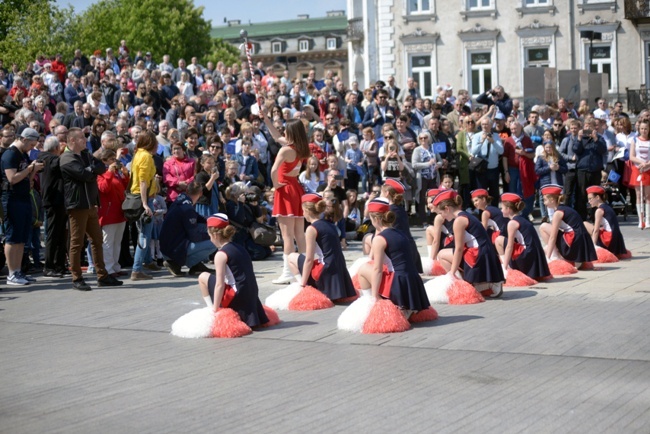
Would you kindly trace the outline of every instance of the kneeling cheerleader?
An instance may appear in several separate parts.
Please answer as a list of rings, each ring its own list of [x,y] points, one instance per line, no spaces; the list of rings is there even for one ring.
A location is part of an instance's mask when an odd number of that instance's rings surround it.
[[[396,216],[390,209],[390,204],[386,199],[373,199],[367,206],[371,221],[377,232],[372,241],[371,253],[372,261],[361,266],[358,275],[362,295],[345,310],[338,319],[339,329],[369,333],[383,333],[405,331],[410,327],[407,318],[416,321],[436,319],[438,315],[430,306],[422,279],[419,275],[409,240],[404,234],[393,227]]]
[[[525,286],[521,284],[514,284],[514,279],[508,270],[518,270],[526,275],[531,279],[540,280],[552,277],[548,265],[540,239],[532,223],[520,215],[525,207],[523,200],[520,196],[514,193],[503,193],[501,197],[501,211],[503,216],[509,220],[506,227],[505,235],[499,236],[496,240],[497,250],[502,257],[507,276],[506,286]],[[535,284],[529,280],[528,284]]]
[[[619,225],[616,213],[605,201],[606,197],[606,193],[604,188],[600,186],[591,186],[586,189],[588,200],[591,206],[596,209],[594,217],[594,224],[585,221],[584,226],[591,237],[595,245],[610,252],[614,257],[605,253],[601,253],[597,247],[597,251],[599,262],[615,262],[622,257],[628,257],[628,253]]]
[[[575,263],[575,267],[580,268],[585,261],[590,263],[598,259],[594,244],[585,228],[582,218],[573,208],[561,204],[563,199],[561,186],[550,184],[541,188],[540,192],[543,196],[544,203],[552,216],[550,223],[542,223],[540,230],[541,237],[546,244],[545,251],[546,257],[550,259],[556,258],[559,254],[563,260]],[[549,263],[552,274],[568,274],[555,271],[554,260]]]
[[[480,220],[487,232],[489,238],[494,245],[498,236],[505,233],[508,221],[503,215],[500,209],[490,204],[492,203],[492,197],[490,197],[488,191],[484,189],[476,189],[471,192],[471,198],[476,209],[480,210]]]
[[[253,327],[261,326],[265,327],[279,323],[279,319],[273,310],[262,305],[258,297],[258,287],[253,268],[252,260],[244,247],[231,241],[237,230],[230,224],[226,214],[215,214],[207,219],[208,233],[213,244],[219,249],[214,258],[215,274],[204,272],[198,278],[200,290],[208,309],[197,309],[178,319],[172,326],[172,334],[181,337],[237,337],[250,333]],[[206,328],[202,332],[199,323],[201,317]]]
[[[451,276],[455,276],[457,271],[462,271],[464,280],[474,285],[479,292],[493,298],[500,297],[502,293],[502,286],[504,279],[503,271],[495,248],[491,242],[485,229],[479,220],[474,216],[462,210],[462,199],[455,190],[446,190],[441,192],[435,197],[434,204],[445,220],[453,221],[454,245],[453,251],[446,249],[441,251],[438,255],[439,260]]]
[[[437,259],[439,251],[446,248],[452,248],[453,242],[453,222],[447,222],[441,215],[437,213],[437,209],[433,204],[433,199],[441,190],[436,188],[427,190],[427,205],[431,213],[435,215],[433,224],[427,227],[425,233],[426,237],[427,257],[422,257],[423,275],[429,275],[438,276],[446,274],[446,271]]]
[[[403,205],[403,195],[405,191],[405,185],[398,181],[393,179],[386,179],[381,191],[381,197],[387,199],[390,204],[390,209],[395,215],[395,220],[393,227],[404,234],[407,238],[409,242],[408,247],[411,251],[414,258],[414,262],[418,273],[422,273],[423,269],[416,243],[410,231],[410,227],[407,213]]]

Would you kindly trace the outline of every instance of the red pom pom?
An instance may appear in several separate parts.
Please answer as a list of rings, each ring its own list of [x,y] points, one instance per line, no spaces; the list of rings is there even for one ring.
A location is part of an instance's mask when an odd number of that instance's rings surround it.
[[[260,326],[265,327],[270,327],[279,324],[281,321],[276,311],[269,307],[263,304],[263,308],[267,317],[270,320]]]
[[[593,262],[583,262],[580,267],[579,269],[583,271],[592,270],[594,270],[594,267]]]
[[[537,284],[538,282],[527,275],[518,270],[514,269],[509,269],[507,272],[507,278],[505,282],[504,286],[509,287],[522,287],[531,286]]]
[[[312,286],[305,286],[291,301],[289,304],[289,310],[300,311],[318,310],[330,308],[334,306],[333,302],[321,292]]]
[[[383,299],[377,301],[373,306],[367,319],[363,326],[362,333],[367,334],[372,334],[393,333],[407,331],[410,327],[410,323],[404,317],[397,306],[393,304],[390,300]]]
[[[447,273],[447,272],[438,260],[434,260],[432,269],[431,274],[433,276],[441,276]]]
[[[606,249],[599,246],[596,247],[596,251],[598,258],[597,263],[614,263],[619,261],[619,259],[613,253]]]
[[[485,301],[482,295],[476,289],[473,285],[461,279],[455,279],[447,291],[450,305],[477,304]],[[491,290],[488,290],[489,294],[493,294]]]
[[[352,283],[354,288],[358,291],[362,288],[360,286],[358,274],[354,274],[356,275],[351,276]]]
[[[432,306],[428,308],[412,314],[409,318],[409,322],[414,323],[419,323],[424,322],[433,321],[438,319],[438,314]]]
[[[215,314],[215,319],[212,330],[213,337],[218,338],[234,338],[243,336],[252,333],[251,328],[245,323],[241,319],[235,311],[229,308],[224,308],[218,310]]]
[[[632,254],[630,250],[627,250],[625,254],[618,255],[619,259],[630,259],[632,258]]]
[[[560,259],[556,259],[548,263],[549,269],[552,275],[557,276],[574,274],[578,272],[575,266],[564,260]]]

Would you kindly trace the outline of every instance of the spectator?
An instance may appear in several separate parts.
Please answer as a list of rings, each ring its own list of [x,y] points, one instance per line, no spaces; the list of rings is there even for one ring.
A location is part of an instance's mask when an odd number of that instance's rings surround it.
[[[256,244],[253,240],[249,231],[254,222],[263,222],[264,216],[262,209],[259,205],[260,197],[250,189],[247,189],[243,182],[237,182],[226,189],[226,213],[231,222],[237,229],[237,233],[233,239],[234,242],[245,247],[252,260],[262,260],[271,255],[270,248]]]
[[[480,122],[481,128],[481,132],[475,134],[472,141],[471,154],[475,157],[480,157],[487,160],[487,170],[482,173],[476,173],[477,186],[488,190],[489,194],[493,198],[492,205],[497,206],[499,194],[499,156],[503,154],[503,147],[502,142],[497,133],[492,132],[492,121],[487,117],[483,117]]]
[[[567,171],[564,177],[564,193],[565,199],[564,203],[568,206],[573,206],[577,180],[577,171],[576,166],[577,156],[574,151],[574,148],[579,140],[578,134],[581,129],[581,122],[578,120],[569,120],[569,132],[562,141],[558,150],[561,155],[567,163]]]
[[[414,197],[417,203],[416,207],[419,220],[419,224],[427,226],[426,209],[427,209],[426,194],[428,190],[437,187],[438,183],[438,169],[443,166],[439,158],[431,147],[431,134],[427,131],[421,131],[418,136],[419,146],[414,150],[412,158],[412,166],[416,174],[417,188]]]
[[[498,111],[502,113],[506,119],[512,113],[513,103],[509,96],[501,85],[497,85],[492,90],[488,90],[481,94],[476,99],[477,103],[488,105],[488,108],[494,105],[497,107]]]
[[[578,140],[574,143],[573,148],[576,158],[577,179],[575,209],[584,221],[587,217],[587,197],[586,188],[595,185],[600,185],[601,175],[603,168],[603,159],[607,152],[607,147],[602,136],[598,135],[598,119],[591,119],[585,128],[578,132]]]
[[[195,160],[188,158],[185,151],[185,147],[182,144],[174,142],[173,133],[171,131],[172,139],[172,157],[166,160],[163,167],[163,177],[164,183],[167,187],[167,195],[166,200],[168,209],[176,199],[178,195],[186,190],[189,183],[194,180],[195,164]]]
[[[387,123],[393,124],[395,120],[395,109],[388,105],[388,93],[382,89],[377,92],[375,100],[372,104],[368,105],[363,120],[362,125],[365,127],[372,127],[376,135],[380,135],[381,129],[384,124]]]
[[[196,210],[198,214],[207,219],[208,217],[216,212],[211,212],[217,208],[212,206],[212,201],[214,200],[213,191],[218,191],[218,186],[219,170],[215,163],[215,157],[211,154],[207,153],[202,155],[201,158],[196,166],[196,173],[194,179],[202,188],[202,196],[196,201]]]
[[[70,248],[69,256],[74,289],[85,291],[92,289],[85,281],[82,275],[80,260],[85,234],[91,242],[92,255],[98,278],[97,282],[99,286],[119,286],[123,283],[110,275],[105,268],[103,256],[101,228],[99,222],[97,207],[99,203],[97,176],[105,172],[106,168],[102,162],[91,155],[86,148],[86,141],[81,129],[73,128],[68,132],[67,147],[60,159],[60,167],[63,179],[65,204],[69,214]]]
[[[518,122],[515,118],[510,117],[510,126],[511,136],[503,141],[504,149],[504,157],[503,162],[507,171],[506,181],[509,183],[508,187],[510,192],[515,193],[524,199],[525,207],[521,213],[522,217],[527,218],[532,211],[535,194],[535,188],[536,176],[534,171],[535,165],[533,159],[535,155],[535,148],[530,138],[524,133],[522,124]]]
[[[538,157],[535,163],[535,170],[539,178],[539,183],[540,189],[548,185],[563,185],[563,176],[567,171],[567,164],[563,157],[557,150],[555,144],[552,140],[545,140],[543,153]],[[542,201],[540,204],[540,210],[542,217],[542,223],[547,223],[549,219],[548,213],[545,205]]]

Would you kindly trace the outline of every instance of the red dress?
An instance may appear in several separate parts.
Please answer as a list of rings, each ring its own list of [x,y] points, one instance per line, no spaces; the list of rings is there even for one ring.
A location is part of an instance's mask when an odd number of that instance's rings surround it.
[[[272,216],[302,217],[303,213],[301,203],[301,198],[304,193],[304,189],[299,182],[297,176],[287,176],[287,174],[292,172],[295,168],[301,164],[303,160],[297,158],[292,162],[282,162],[278,169],[278,182],[285,185],[275,190],[273,211]]]

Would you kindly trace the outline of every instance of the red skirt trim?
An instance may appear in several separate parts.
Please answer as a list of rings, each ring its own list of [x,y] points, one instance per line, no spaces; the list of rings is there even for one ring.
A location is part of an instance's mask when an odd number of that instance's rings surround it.
[[[318,281],[322,273],[324,266],[323,262],[318,261],[314,261],[310,275],[316,281]]]
[[[223,308],[227,308],[235,297],[236,293],[233,288],[229,285],[225,285],[224,293],[221,301],[220,306]]]
[[[454,240],[454,236],[452,235],[448,235],[444,240],[444,246],[446,247],[450,245]]]
[[[514,242],[514,247],[512,255],[512,259],[515,260],[525,251],[525,246],[519,243]]]
[[[380,283],[379,292],[380,295],[385,298],[390,298],[390,294],[394,273],[389,271],[386,264],[383,264],[382,275]],[[374,260],[367,262],[370,264],[374,264]]]
[[[613,232],[609,231],[604,230],[606,229],[600,228],[599,233],[599,237],[604,246],[609,247],[610,244],[612,239],[612,233]]]
[[[572,231],[570,232],[565,232],[563,233],[563,237],[565,242],[569,247],[571,247],[575,237],[575,233]]]
[[[466,263],[471,267],[472,267],[473,269],[477,262],[478,258],[479,249],[476,247],[468,248],[470,247],[465,246],[463,250],[463,258]]]
[[[497,243],[496,242],[497,237],[500,235],[499,231],[494,231],[491,236],[492,245],[493,244]]]

